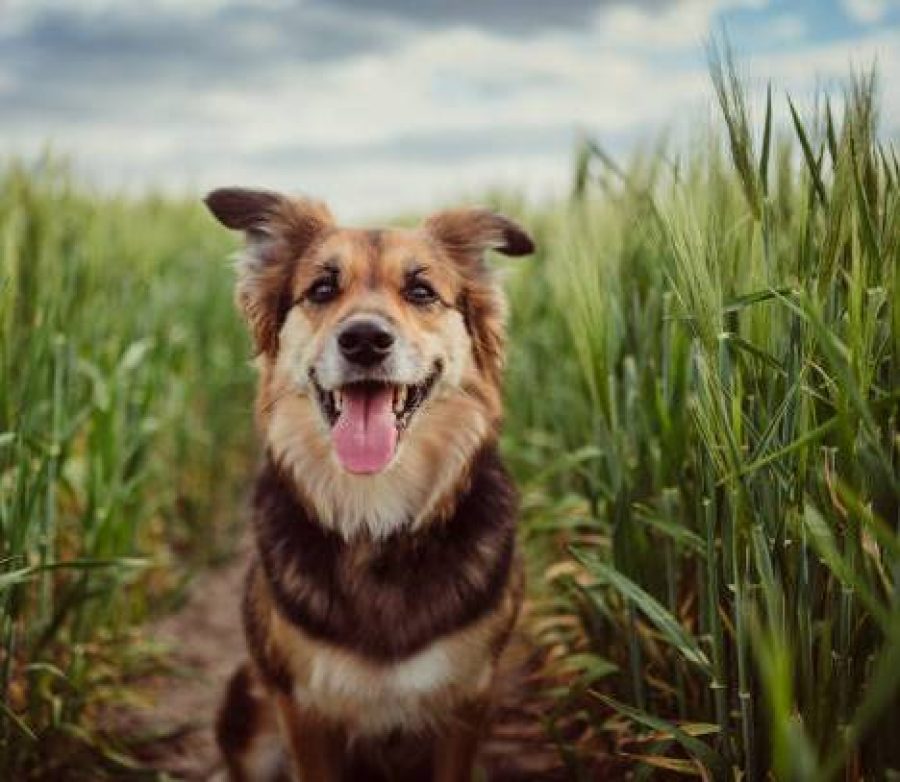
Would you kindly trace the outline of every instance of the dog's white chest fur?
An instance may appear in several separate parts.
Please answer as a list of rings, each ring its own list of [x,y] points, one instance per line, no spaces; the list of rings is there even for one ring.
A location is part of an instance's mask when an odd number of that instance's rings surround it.
[[[311,658],[308,680],[295,686],[295,697],[302,706],[314,706],[322,713],[351,722],[359,735],[376,735],[400,727],[414,730],[427,725],[433,720],[432,709],[443,693],[450,695],[460,689],[474,689],[485,686],[490,678],[490,666],[483,657],[476,670],[460,665],[460,659],[454,659],[454,644],[439,641],[411,657],[395,663],[375,664],[357,656],[333,649],[322,648]]]
[[[430,693],[446,684],[450,676],[450,665],[440,645],[435,645],[409,659],[379,668],[358,664],[351,659],[323,654],[316,656],[312,662],[309,689],[324,695],[376,701],[387,699],[402,699]]]

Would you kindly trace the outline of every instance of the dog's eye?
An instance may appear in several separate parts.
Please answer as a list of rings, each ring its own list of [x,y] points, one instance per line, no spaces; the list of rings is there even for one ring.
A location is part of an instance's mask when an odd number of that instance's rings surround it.
[[[419,305],[426,305],[434,302],[439,298],[433,287],[427,283],[422,281],[416,281],[407,287],[404,291],[404,296],[409,302]]]
[[[317,279],[309,288],[306,293],[306,298],[313,303],[324,304],[334,299],[338,295],[339,290],[336,276],[331,275]]]

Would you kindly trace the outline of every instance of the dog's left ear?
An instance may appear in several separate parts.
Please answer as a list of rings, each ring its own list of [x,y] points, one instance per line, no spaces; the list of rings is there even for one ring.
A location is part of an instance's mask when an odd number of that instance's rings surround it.
[[[506,216],[483,208],[464,208],[438,212],[427,219],[423,227],[456,261],[468,264],[480,262],[486,250],[491,249],[508,256],[522,256],[531,254],[535,248],[534,242],[525,229]]]
[[[534,242],[526,231],[510,218],[487,209],[477,208],[464,208],[439,212],[426,219],[422,227],[460,271],[465,281],[457,299],[457,308],[462,314],[466,328],[472,338],[475,361],[492,380],[495,390],[500,388],[500,374],[503,362],[504,330],[504,300],[499,288],[490,280],[484,260],[485,251],[491,249],[509,256],[525,256],[535,251]]]

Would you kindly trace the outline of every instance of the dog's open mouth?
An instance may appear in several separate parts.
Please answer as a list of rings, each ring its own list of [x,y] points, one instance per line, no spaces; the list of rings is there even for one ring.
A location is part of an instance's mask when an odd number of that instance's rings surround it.
[[[331,439],[337,455],[344,468],[353,473],[370,474],[380,472],[389,464],[395,454],[400,436],[431,392],[441,372],[441,363],[436,363],[432,372],[423,383],[408,385],[370,380],[350,383],[332,391],[323,389],[312,376],[321,409],[331,428]]]

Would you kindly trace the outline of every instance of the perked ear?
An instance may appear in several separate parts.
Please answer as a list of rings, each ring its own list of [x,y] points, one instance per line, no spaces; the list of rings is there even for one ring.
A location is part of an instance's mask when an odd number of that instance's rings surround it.
[[[237,302],[251,329],[258,351],[275,355],[278,349],[278,334],[290,308],[290,284],[296,263],[318,237],[334,225],[333,217],[325,205],[308,199],[288,197],[271,191],[230,187],[213,190],[204,200],[208,208],[220,223],[229,228],[244,231],[248,244],[237,265],[238,276],[236,292]]]
[[[233,187],[215,189],[207,195],[204,201],[212,214],[225,227],[246,232],[249,241],[268,238],[285,240],[291,243],[295,251],[301,253],[320,232],[334,224],[333,217],[325,204],[307,198],[286,196],[271,191]]]
[[[472,338],[474,357],[481,370],[492,378],[494,387],[499,389],[504,347],[504,304],[502,294],[485,273],[484,254],[489,249],[511,256],[528,255],[534,251],[534,242],[526,231],[511,219],[490,210],[481,208],[464,208],[439,212],[428,218],[423,225],[424,231],[431,236],[462,273],[466,282],[456,303],[463,316],[466,327]]]
[[[282,203],[286,200],[283,196],[270,191],[231,187],[215,189],[205,197],[204,202],[216,219],[227,228],[246,231],[262,230],[268,220],[274,217]]]
[[[533,240],[525,230],[515,222],[503,215],[484,208],[464,208],[438,212],[425,220],[424,227],[456,260],[480,259],[486,250],[491,249],[509,256],[522,256],[531,254],[535,248]]]

